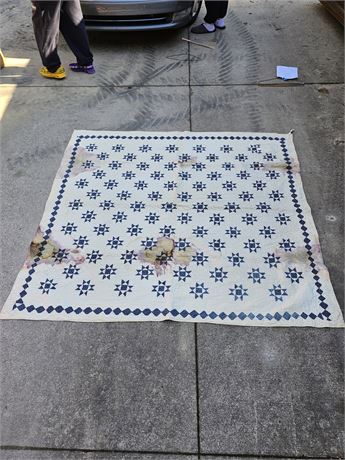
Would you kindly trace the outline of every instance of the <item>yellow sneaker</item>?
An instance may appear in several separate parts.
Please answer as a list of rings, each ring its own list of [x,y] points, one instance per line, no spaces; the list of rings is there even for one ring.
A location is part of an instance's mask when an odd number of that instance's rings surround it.
[[[61,66],[54,72],[50,72],[46,67],[42,67],[40,70],[40,74],[42,77],[56,79],[63,79],[66,77],[66,73],[64,68],[65,67]]]

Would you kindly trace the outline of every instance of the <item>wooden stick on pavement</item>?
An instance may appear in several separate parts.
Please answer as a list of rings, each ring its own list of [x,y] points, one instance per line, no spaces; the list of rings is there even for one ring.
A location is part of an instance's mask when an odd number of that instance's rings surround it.
[[[213,49],[215,48],[209,45],[204,44],[197,42],[193,41],[183,37],[182,40],[190,43],[204,47],[211,49]]]

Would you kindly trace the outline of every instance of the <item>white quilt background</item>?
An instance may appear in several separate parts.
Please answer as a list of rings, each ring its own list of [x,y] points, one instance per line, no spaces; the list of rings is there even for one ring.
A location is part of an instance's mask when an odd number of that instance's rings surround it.
[[[140,133],[75,131],[66,151],[30,253],[17,279],[0,317],[41,320],[96,321],[146,321],[173,320],[261,326],[307,326],[326,327],[343,325],[342,316],[322,259],[318,237],[302,187],[298,162],[291,135],[244,133]]]

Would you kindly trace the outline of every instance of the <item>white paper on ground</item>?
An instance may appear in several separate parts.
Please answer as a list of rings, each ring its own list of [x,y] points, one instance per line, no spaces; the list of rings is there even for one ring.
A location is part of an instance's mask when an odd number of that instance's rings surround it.
[[[277,77],[286,80],[297,79],[298,77],[298,69],[297,67],[277,66]]]

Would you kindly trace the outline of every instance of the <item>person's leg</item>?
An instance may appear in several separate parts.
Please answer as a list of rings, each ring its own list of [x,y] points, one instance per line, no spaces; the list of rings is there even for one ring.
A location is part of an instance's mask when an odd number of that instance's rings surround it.
[[[228,6],[229,2],[227,0],[225,1],[221,1],[219,7],[219,15],[217,19],[224,19],[226,15],[228,10]]]
[[[224,18],[226,14],[228,5],[228,1],[220,1],[208,0],[210,1],[205,1],[207,13],[204,19],[205,23],[213,24],[216,20],[220,18]]]
[[[93,56],[90,50],[89,42],[80,4],[80,0],[68,0],[63,2],[61,11],[60,30],[72,52],[76,57],[78,65],[83,67],[92,66],[93,60]]]
[[[227,13],[228,7],[228,1],[220,1],[219,4],[218,17],[214,24],[215,24],[216,28],[223,30],[226,26],[225,25],[224,19]]]
[[[212,1],[205,1],[205,2],[207,13],[202,24],[192,27],[191,30],[192,33],[199,34],[212,33],[216,31],[216,27],[215,27],[214,23],[216,19],[212,19],[217,17],[217,16],[216,12],[218,8],[218,1],[214,1],[210,0]]]
[[[43,65],[47,68],[49,72],[55,72],[62,65],[57,50],[58,46],[61,0],[53,1],[42,1],[32,1],[32,19],[34,32],[38,48],[42,61]]]
[[[223,18],[226,16],[228,5],[228,1],[221,1],[209,0],[205,1],[207,13],[204,19],[204,23],[197,26],[194,26],[191,30],[191,32],[199,34],[210,33],[215,32],[216,28],[221,29],[225,29],[225,26]]]

